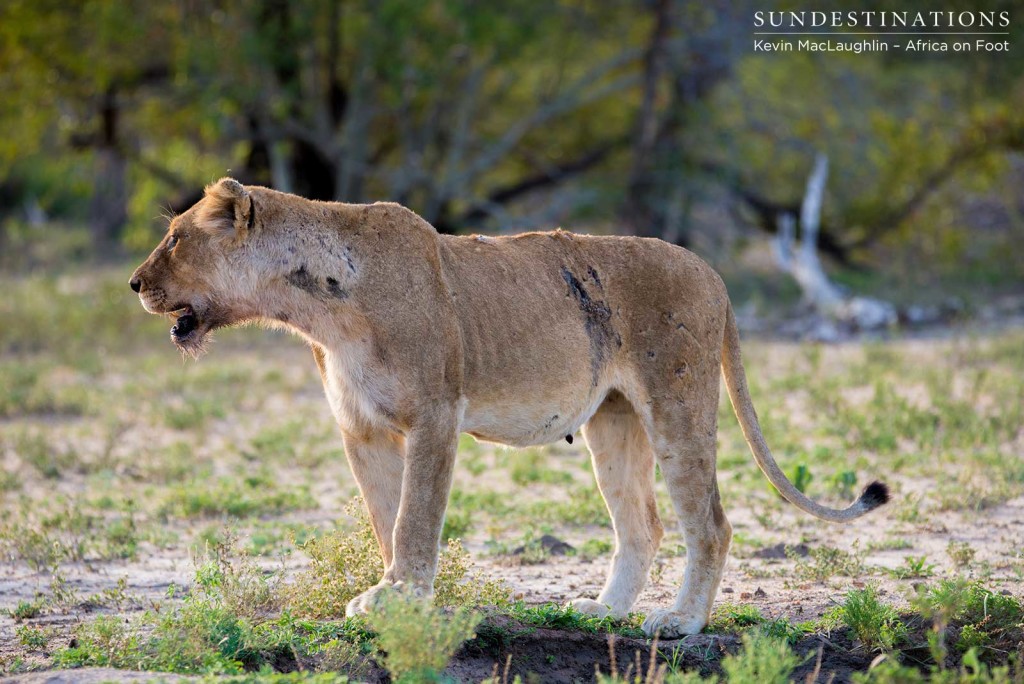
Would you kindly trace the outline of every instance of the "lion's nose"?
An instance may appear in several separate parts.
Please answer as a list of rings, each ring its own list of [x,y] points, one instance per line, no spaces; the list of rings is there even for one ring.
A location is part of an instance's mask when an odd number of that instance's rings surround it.
[[[133,276],[130,281],[129,284],[131,288],[134,292],[139,293],[141,289],[141,279],[136,276]]]

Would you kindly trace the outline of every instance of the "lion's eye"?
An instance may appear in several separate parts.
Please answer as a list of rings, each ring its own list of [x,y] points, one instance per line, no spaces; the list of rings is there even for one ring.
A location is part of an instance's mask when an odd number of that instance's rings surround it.
[[[169,238],[167,244],[167,249],[172,250],[176,245],[178,241],[177,235],[172,234]]]

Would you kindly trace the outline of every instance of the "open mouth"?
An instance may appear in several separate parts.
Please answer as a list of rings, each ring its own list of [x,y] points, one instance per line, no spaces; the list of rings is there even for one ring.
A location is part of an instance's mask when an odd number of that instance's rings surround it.
[[[171,313],[177,316],[175,324],[170,331],[172,339],[177,342],[185,342],[198,328],[199,324],[199,320],[191,306],[186,305]]]

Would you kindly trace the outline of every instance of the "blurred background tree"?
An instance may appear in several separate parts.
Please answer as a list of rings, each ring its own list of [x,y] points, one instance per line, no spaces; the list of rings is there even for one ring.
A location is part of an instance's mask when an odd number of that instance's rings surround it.
[[[165,225],[160,212],[184,210],[200,197],[202,185],[224,174],[318,199],[362,202],[388,199],[408,205],[445,232],[565,227],[662,237],[714,257],[759,234],[774,234],[784,213],[797,213],[815,154],[827,154],[830,167],[819,247],[853,275],[866,267],[899,270],[919,261],[930,272],[966,263],[1004,279],[1022,277],[1019,182],[1024,174],[1024,65],[1012,50],[1009,54],[766,54],[753,52],[753,3],[704,0],[474,2],[470,0],[163,0],[8,0],[0,6],[0,232],[0,248],[13,255],[34,234],[76,256],[145,250]],[[1018,2],[958,7],[1015,14]],[[869,2],[856,9],[907,9],[890,2]]]

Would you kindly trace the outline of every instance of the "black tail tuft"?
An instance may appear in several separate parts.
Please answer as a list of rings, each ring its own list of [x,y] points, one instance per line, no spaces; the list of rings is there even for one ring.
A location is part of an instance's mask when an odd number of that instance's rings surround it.
[[[874,481],[866,487],[859,498],[859,502],[868,510],[872,510],[881,506],[888,502],[891,498],[889,489],[887,485],[879,481]]]

